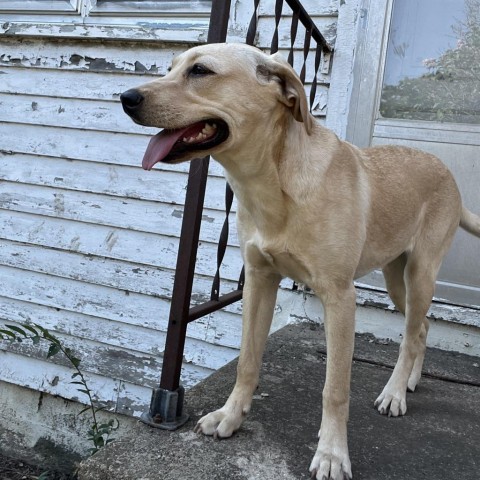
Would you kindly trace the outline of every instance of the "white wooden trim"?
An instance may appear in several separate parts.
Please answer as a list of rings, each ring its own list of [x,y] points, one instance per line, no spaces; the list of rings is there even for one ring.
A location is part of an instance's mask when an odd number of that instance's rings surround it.
[[[329,100],[327,108],[326,126],[332,130],[343,139],[346,137],[347,123],[350,98],[353,87],[353,73],[355,54],[356,49],[354,48],[359,14],[359,0],[352,0],[347,2],[341,2],[338,13],[337,36],[334,47],[333,63],[331,75],[329,93]]]
[[[122,2],[91,0],[90,3],[88,15],[92,16],[99,15],[106,15],[110,16],[117,15],[124,15],[137,16],[141,10],[144,15],[158,16],[159,14],[177,17],[185,16],[190,16],[194,13],[200,16],[209,16],[211,9],[211,0],[189,0],[185,1],[173,0],[159,0],[137,1],[133,0]]]
[[[399,139],[430,142],[436,142],[453,144],[472,145],[480,146],[480,125],[445,123],[439,123],[424,121],[404,120],[376,119],[372,137],[380,138]]]
[[[361,0],[358,35],[359,39],[356,46],[355,62],[353,74],[354,80],[348,117],[348,125],[346,131],[346,139],[358,146],[365,147],[370,145],[376,113],[375,106],[377,101],[379,81],[381,81],[382,53],[386,47],[387,33],[385,27],[392,5],[392,0]]]
[[[8,12],[19,15],[25,13],[34,15],[38,15],[69,12],[79,14],[83,0],[49,0],[49,2],[33,0],[0,0],[0,12]]]
[[[0,16],[4,22],[0,25],[0,39],[3,35],[23,37],[48,37],[82,39],[98,39],[138,41],[157,41],[189,44],[193,45],[206,42],[208,26],[207,20],[201,24],[188,22],[184,22],[183,27],[178,26],[178,22],[165,22],[160,24],[128,25],[87,25],[80,23],[73,17],[68,18],[63,15],[52,19],[52,23],[45,22],[45,18],[32,18],[32,23],[10,18],[6,15]]]

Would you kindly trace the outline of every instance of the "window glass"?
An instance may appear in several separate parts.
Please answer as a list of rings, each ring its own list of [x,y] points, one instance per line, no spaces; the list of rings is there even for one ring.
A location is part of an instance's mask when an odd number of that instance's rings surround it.
[[[480,124],[480,0],[394,0],[392,17],[387,49],[386,61],[380,105],[380,115],[385,118],[392,118],[447,122]]]

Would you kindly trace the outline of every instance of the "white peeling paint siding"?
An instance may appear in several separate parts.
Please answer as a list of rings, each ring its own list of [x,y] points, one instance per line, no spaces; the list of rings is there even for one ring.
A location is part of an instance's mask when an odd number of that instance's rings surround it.
[[[162,359],[187,178],[188,165],[162,166],[149,173],[139,167],[147,143],[155,130],[136,126],[123,112],[118,98],[121,92],[164,74],[173,57],[198,42],[205,40],[206,23],[197,22],[196,28],[129,28],[125,26],[85,25],[58,26],[46,22],[34,24],[0,19],[0,227],[0,323],[36,322],[49,329],[77,353],[99,399],[108,403],[114,411],[137,415],[148,407],[152,388],[158,384]],[[185,387],[191,386],[237,356],[240,340],[240,304],[235,304],[189,325],[182,378]],[[83,400],[70,381],[71,370],[61,357],[46,361],[46,345],[0,344],[0,380],[67,398]],[[224,182],[220,168],[212,162],[206,198],[193,298],[196,303],[207,299],[216,262],[216,243],[224,218]],[[309,0],[304,2],[330,41],[335,39],[337,0]],[[225,291],[233,289],[241,268],[233,213],[230,243],[222,270]],[[248,26],[253,1],[235,1],[232,8],[231,39],[239,39]],[[258,46],[268,49],[273,28],[273,0],[260,2]],[[319,118],[325,117],[330,75],[321,75],[315,112]],[[281,51],[287,54],[289,32],[282,23],[280,38]],[[298,50],[295,63],[301,67],[302,53]],[[310,79],[311,61],[306,76]]]

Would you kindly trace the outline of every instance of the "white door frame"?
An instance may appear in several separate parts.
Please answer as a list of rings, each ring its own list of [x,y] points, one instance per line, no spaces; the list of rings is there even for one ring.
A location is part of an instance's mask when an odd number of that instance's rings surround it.
[[[378,93],[381,85],[388,34],[387,24],[390,18],[393,4],[393,0],[361,0],[355,61],[353,73],[354,80],[352,91],[346,134],[346,139],[358,146],[363,147],[370,146],[377,111]],[[358,112],[365,112],[365,116],[362,116],[362,122],[358,122]]]

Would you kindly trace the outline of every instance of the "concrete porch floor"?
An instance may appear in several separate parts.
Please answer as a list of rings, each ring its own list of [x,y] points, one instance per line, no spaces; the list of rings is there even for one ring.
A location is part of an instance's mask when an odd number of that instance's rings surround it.
[[[259,386],[248,418],[239,432],[229,439],[219,441],[192,433],[195,423],[201,415],[222,406],[233,385],[236,362],[231,363],[186,393],[186,411],[192,416],[186,426],[174,433],[154,429],[135,421],[130,436],[116,441],[80,465],[79,480],[234,480],[238,479],[293,480],[310,478],[308,468],[316,447],[318,430],[321,418],[321,395],[325,374],[325,341],[323,329],[314,323],[286,327],[269,337]],[[376,340],[370,335],[358,335],[356,341],[355,358],[353,366],[349,429],[349,446],[354,480],[396,480],[445,479],[479,480],[480,473],[480,358],[429,348],[424,367],[424,374],[417,391],[407,395],[407,416],[399,418],[389,418],[379,415],[372,404],[388,379],[398,351],[398,344]]]

